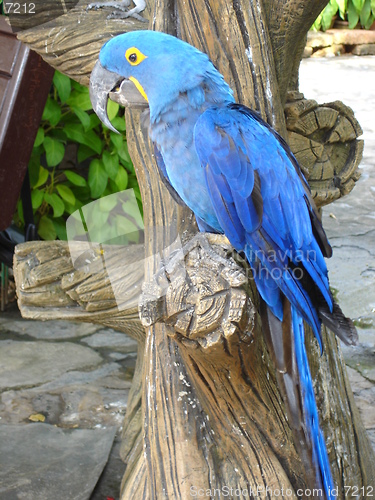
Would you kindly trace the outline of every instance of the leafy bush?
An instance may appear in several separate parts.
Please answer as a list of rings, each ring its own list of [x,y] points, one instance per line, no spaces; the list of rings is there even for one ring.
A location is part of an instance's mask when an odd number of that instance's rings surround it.
[[[338,14],[342,20],[347,20],[350,29],[355,28],[359,22],[364,29],[369,29],[375,20],[375,0],[331,0],[318,17],[312,27],[316,31],[320,30],[325,31],[330,28],[334,17]]]
[[[134,169],[128,152],[125,131],[124,111],[119,109],[119,105],[110,101],[108,107],[108,116],[121,135],[114,133],[101,124],[100,120],[92,111],[88,89],[80,85],[59,72],[55,72],[52,90],[47,100],[29,164],[32,204],[39,235],[44,239],[66,239],[65,223],[68,216],[89,202],[129,188],[134,188],[137,199],[141,200]],[[21,203],[19,201],[14,221],[22,228],[24,222]]]

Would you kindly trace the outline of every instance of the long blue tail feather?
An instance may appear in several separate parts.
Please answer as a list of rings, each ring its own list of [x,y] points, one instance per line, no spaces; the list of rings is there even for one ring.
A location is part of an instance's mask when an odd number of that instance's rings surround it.
[[[316,464],[321,476],[321,481],[324,487],[325,493],[328,500],[333,500],[336,498],[332,493],[334,487],[329,460],[326,447],[323,433],[319,425],[319,420],[310,370],[305,345],[305,339],[303,319],[298,311],[292,305],[292,322],[295,344],[295,350],[298,369],[301,386],[301,391],[304,404],[305,418],[306,427],[310,432],[310,436],[313,455],[313,459]]]

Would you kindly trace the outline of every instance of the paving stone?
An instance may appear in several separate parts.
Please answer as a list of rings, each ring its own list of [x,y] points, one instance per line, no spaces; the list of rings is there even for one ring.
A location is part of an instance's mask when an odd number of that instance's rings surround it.
[[[356,45],[352,51],[353,54],[358,56],[362,56],[375,55],[375,43],[369,43],[371,44],[366,44]]]
[[[91,383],[100,386],[100,379],[120,373],[121,367],[117,362],[110,362],[89,371],[80,371],[85,366],[79,366],[74,368],[80,368],[80,370],[74,370],[68,371],[59,377],[47,382],[35,389],[38,391],[54,391],[61,388],[72,388],[73,386],[86,385]],[[84,349],[88,349],[83,346],[78,346]],[[94,352],[93,350],[89,349],[92,352]]]
[[[335,57],[340,55],[344,53],[345,51],[344,45],[340,44],[332,44],[332,45],[325,47],[322,48],[312,53],[311,57]]]
[[[102,429],[62,429],[46,424],[35,424],[17,426],[9,425],[0,425],[0,498],[12,500],[88,500],[107,462],[115,434],[116,428]]]
[[[348,374],[357,407],[361,416],[363,424],[368,431],[371,431],[375,426],[374,412],[375,404],[375,386],[373,381],[367,379],[355,369],[347,367]]]
[[[36,342],[32,341],[28,342],[20,341],[5,340],[0,342],[0,388],[28,387],[48,382],[57,379],[70,370],[75,370],[97,366],[103,361],[100,355],[91,349],[80,345],[66,342],[56,343],[46,342],[40,341]]]
[[[307,35],[307,44],[305,44],[309,47],[315,48],[319,48],[326,47],[331,45],[333,41],[333,37],[332,34],[322,33],[324,32],[319,32],[309,31]]]
[[[332,36],[334,44],[356,45],[363,44],[370,44],[375,43],[375,31],[370,30],[354,29],[340,29],[336,30],[327,30],[326,34]]]
[[[117,332],[113,330],[102,330],[88,337],[82,339],[82,343],[83,342],[94,348],[107,348],[112,350],[121,352],[125,353],[136,352],[138,346],[137,342],[127,335],[123,333]]]
[[[120,485],[126,467],[120,456],[121,440],[121,436],[119,432],[115,438],[108,462],[89,500],[104,500],[109,497],[115,499],[119,498]]]
[[[370,381],[374,384],[375,382],[375,351],[373,346],[367,346],[363,344],[354,347],[348,348],[347,347],[343,348],[344,357],[347,364],[358,372],[366,379]]]
[[[88,323],[82,323],[60,320],[47,321],[43,322],[40,321],[26,320],[21,319],[10,321],[2,325],[9,331],[24,335],[28,335],[37,339],[47,339],[56,340],[81,337],[89,335],[96,332],[101,326]]]
[[[128,395],[131,385],[131,373],[127,374],[118,363],[109,363],[88,372],[72,371],[64,374],[56,380],[29,389],[4,391],[0,398],[0,422],[10,424],[27,423],[31,414],[40,413],[46,418],[47,423],[68,427],[78,426],[88,428],[98,425],[107,426],[121,426],[125,414]]]

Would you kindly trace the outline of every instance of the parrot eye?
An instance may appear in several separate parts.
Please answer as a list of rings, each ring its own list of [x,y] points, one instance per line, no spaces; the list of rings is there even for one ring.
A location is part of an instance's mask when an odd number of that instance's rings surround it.
[[[133,66],[135,66],[141,63],[147,56],[146,56],[136,48],[135,47],[131,47],[126,51],[125,56],[126,60]]]

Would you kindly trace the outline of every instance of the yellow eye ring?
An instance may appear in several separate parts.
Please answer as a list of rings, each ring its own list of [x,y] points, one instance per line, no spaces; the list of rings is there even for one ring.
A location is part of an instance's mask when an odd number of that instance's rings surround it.
[[[126,50],[125,56],[126,60],[133,66],[139,65],[143,60],[147,58],[147,56],[146,56],[136,48],[132,47]]]

